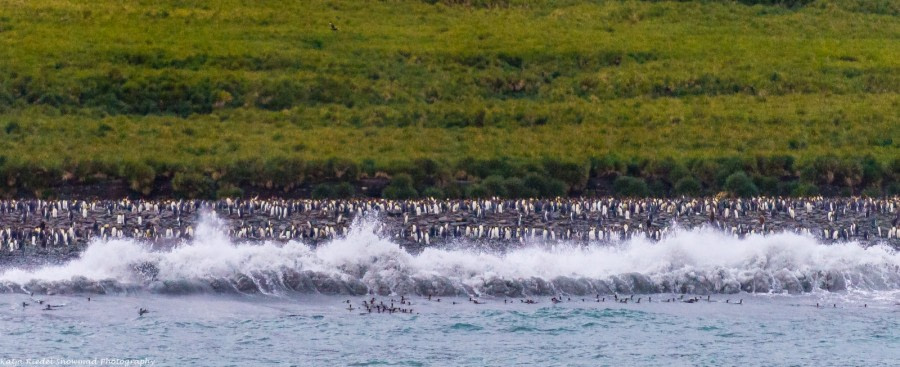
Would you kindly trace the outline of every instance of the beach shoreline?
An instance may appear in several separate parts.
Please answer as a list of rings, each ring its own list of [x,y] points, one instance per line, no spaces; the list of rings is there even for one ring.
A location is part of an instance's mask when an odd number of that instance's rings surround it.
[[[857,242],[866,246],[882,242],[900,249],[900,199],[830,198],[789,199],[785,198],[719,199],[714,198],[652,199],[622,199],[608,198],[586,198],[511,200],[393,200],[371,199],[345,200],[310,200],[260,199],[238,200],[85,201],[8,200],[0,202],[0,259],[19,256],[64,260],[75,256],[94,239],[105,240],[127,238],[138,240],[158,248],[165,248],[193,238],[200,222],[213,217],[218,227],[236,242],[280,242],[297,241],[315,245],[346,235],[357,219],[376,220],[376,232],[413,252],[432,246],[462,240],[498,250],[528,243],[565,241],[578,244],[611,243],[639,236],[658,240],[674,231],[708,227],[739,237],[787,232],[804,234],[825,242]]]

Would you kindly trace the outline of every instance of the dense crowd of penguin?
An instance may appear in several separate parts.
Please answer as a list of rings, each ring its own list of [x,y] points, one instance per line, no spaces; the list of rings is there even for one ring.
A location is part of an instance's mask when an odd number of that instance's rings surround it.
[[[9,253],[29,248],[42,249],[81,247],[92,239],[134,238],[159,243],[193,238],[202,212],[213,212],[227,224],[228,235],[239,241],[300,241],[317,244],[346,234],[355,217],[378,217],[376,232],[409,247],[422,247],[453,240],[499,243],[523,243],[534,241],[614,242],[640,235],[655,240],[665,237],[675,225],[690,228],[707,225],[734,236],[789,231],[806,234],[828,241],[886,242],[896,246],[900,243],[900,198],[783,198],[761,197],[745,199],[694,198],[652,199],[623,199],[608,197],[598,198],[443,200],[426,199],[414,200],[361,199],[341,200],[228,199],[212,201],[196,200],[0,200],[0,253]]]

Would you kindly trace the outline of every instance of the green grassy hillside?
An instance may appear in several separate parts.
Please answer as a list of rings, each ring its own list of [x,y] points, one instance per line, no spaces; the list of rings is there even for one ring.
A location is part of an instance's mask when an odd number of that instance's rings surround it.
[[[752,178],[757,191],[770,194],[881,194],[900,190],[900,2],[889,0],[598,1],[579,0],[231,1],[128,1],[0,0],[0,175],[5,193],[51,195],[55,186],[99,183],[121,177],[136,194],[151,195],[170,185],[176,194],[199,196],[234,194],[257,187],[290,192],[322,184],[316,195],[347,195],[327,185],[410,173],[413,188],[396,189],[407,180],[399,179],[389,195],[433,194],[438,195],[546,195],[606,192],[666,195],[737,190],[726,185],[727,178],[741,170]]]

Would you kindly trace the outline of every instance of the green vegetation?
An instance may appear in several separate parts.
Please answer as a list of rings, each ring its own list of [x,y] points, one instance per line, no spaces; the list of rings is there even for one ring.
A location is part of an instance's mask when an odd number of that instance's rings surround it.
[[[743,172],[737,172],[732,174],[726,179],[724,187],[725,190],[734,195],[740,197],[753,197],[759,195],[759,190],[750,178]]]
[[[418,193],[414,187],[412,179],[408,174],[402,173],[395,175],[388,186],[383,190],[382,194],[385,198],[394,199],[413,199],[418,197]]]
[[[613,188],[615,193],[620,196],[627,197],[642,197],[650,195],[650,191],[647,184],[644,179],[627,176],[619,176],[613,183]]]
[[[692,177],[683,177],[675,183],[674,188],[674,194],[678,195],[689,196],[696,196],[702,192],[702,186],[700,182],[696,179]]]
[[[54,187],[119,183],[135,195],[174,194],[185,197],[231,197],[265,192],[335,198],[380,193],[388,197],[464,197],[587,194],[654,195],[712,194],[751,187],[768,195],[880,195],[900,192],[900,4],[894,0],[773,0],[619,1],[557,0],[232,1],[162,0],[146,1],[0,0],[0,131],[0,189],[4,195],[53,195]]]

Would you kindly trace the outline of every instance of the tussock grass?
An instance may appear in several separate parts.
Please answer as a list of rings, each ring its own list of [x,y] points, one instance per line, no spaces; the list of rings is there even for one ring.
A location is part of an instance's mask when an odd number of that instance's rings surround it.
[[[563,180],[572,194],[612,188],[615,176],[635,176],[647,181],[653,194],[672,194],[674,182],[651,170],[672,160],[709,191],[721,189],[725,178],[703,172],[720,170],[722,160],[754,161],[739,167],[772,193],[788,193],[803,182],[833,193],[893,191],[900,148],[900,27],[897,2],[842,0],[788,1],[528,1],[524,0],[434,1],[272,1],[268,2],[0,0],[0,169],[7,187],[34,190],[63,183],[96,182],[121,176],[136,194],[151,194],[160,178],[177,190],[207,196],[249,185],[285,188],[411,173],[419,192],[458,192],[446,186],[457,180],[476,181],[494,175],[523,178],[530,172],[546,172],[549,161],[583,167]],[[786,156],[796,162],[775,175],[756,161],[776,162]],[[875,164],[878,178],[854,173]],[[819,179],[844,169],[847,179]],[[492,161],[509,161],[514,167],[493,167]]]

